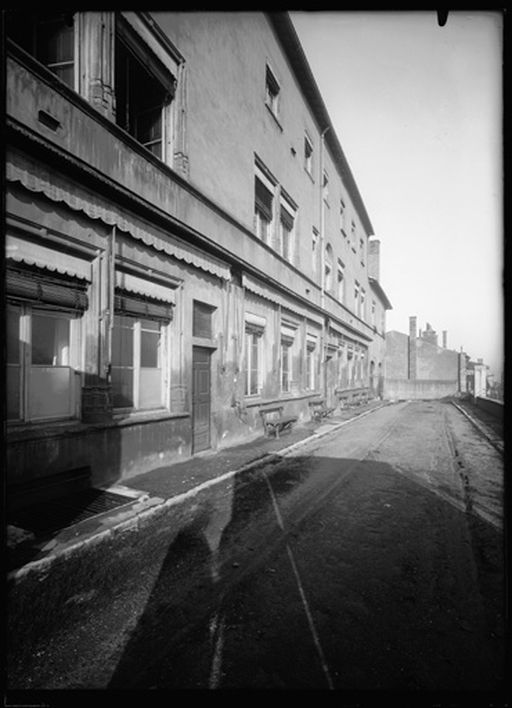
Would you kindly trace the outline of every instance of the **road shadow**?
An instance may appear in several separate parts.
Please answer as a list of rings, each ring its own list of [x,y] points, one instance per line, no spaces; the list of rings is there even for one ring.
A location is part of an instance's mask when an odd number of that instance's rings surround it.
[[[298,456],[226,480],[195,501],[194,513],[168,546],[138,621],[126,642],[107,689],[184,689],[233,688],[326,689],[328,680],[314,635],[316,631],[334,688],[347,691],[383,690],[428,691],[499,690],[502,675],[504,606],[502,536],[494,528],[462,510],[386,464],[375,461]]]

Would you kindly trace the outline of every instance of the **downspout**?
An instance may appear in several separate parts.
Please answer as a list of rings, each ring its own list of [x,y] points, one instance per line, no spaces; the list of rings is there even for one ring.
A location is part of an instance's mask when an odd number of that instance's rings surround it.
[[[328,126],[321,132],[320,155],[319,196],[320,200],[320,249],[321,255],[320,259],[321,279],[321,307],[323,311],[325,307],[325,219],[323,193],[324,159],[325,133],[331,128]],[[327,398],[327,364],[326,351],[327,333],[325,316],[322,319],[323,326],[322,349],[323,379],[323,395]]]

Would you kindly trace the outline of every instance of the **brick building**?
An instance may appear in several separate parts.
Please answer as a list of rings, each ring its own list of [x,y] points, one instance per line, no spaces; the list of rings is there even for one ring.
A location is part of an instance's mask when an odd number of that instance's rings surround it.
[[[379,245],[363,202],[289,17],[262,13],[28,12],[7,13],[6,155],[7,416],[8,485],[48,479],[73,469],[86,468],[93,484],[104,484],[174,462],[197,452],[261,436],[260,406],[278,401],[301,421],[308,417],[308,401],[319,394],[332,401],[336,387],[377,386],[384,355],[385,314],[390,305],[379,281]]]

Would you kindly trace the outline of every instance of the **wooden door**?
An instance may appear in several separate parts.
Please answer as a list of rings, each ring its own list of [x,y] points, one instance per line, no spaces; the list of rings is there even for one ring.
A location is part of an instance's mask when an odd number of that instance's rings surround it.
[[[211,391],[210,352],[208,349],[200,347],[193,347],[193,380],[192,403],[192,452],[195,453],[210,448],[210,425]]]

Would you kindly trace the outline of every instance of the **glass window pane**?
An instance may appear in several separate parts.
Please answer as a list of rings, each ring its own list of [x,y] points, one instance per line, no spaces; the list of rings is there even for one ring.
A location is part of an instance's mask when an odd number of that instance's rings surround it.
[[[14,308],[9,307],[7,314],[7,363],[12,364],[18,364],[20,359],[20,311]]]
[[[154,368],[158,367],[160,335],[158,332],[150,332],[141,330],[141,350],[140,355],[141,359],[140,363],[141,367],[150,368]]]
[[[55,366],[65,366],[69,365],[69,340],[70,322],[68,318],[64,317],[53,317],[37,313],[34,313],[32,317],[32,365]]]
[[[135,320],[127,317],[119,317],[115,316],[114,326],[112,334],[112,366],[133,366],[133,329]]]
[[[160,369],[143,369],[140,373],[139,407],[143,409],[159,407],[162,405],[162,397],[163,393],[162,382],[162,374]]]
[[[114,408],[127,407],[133,407],[134,403],[133,398],[133,369],[127,368],[123,369],[117,368],[112,368],[112,381],[113,403]]]

